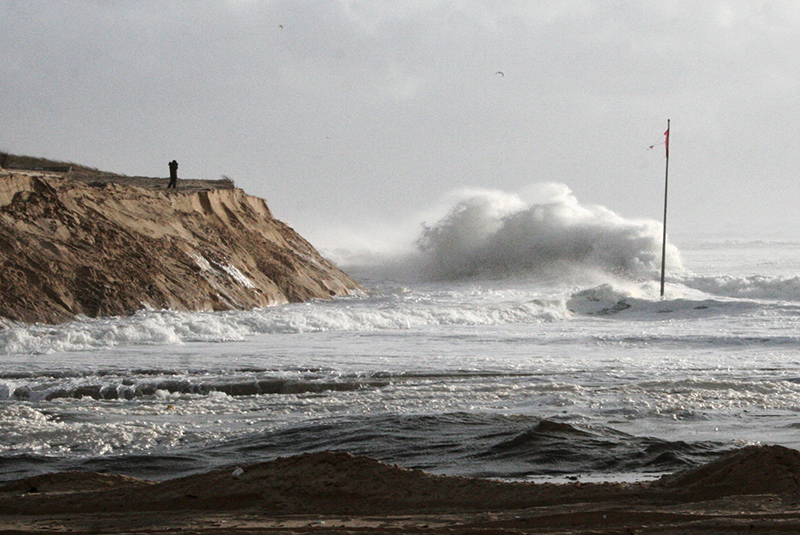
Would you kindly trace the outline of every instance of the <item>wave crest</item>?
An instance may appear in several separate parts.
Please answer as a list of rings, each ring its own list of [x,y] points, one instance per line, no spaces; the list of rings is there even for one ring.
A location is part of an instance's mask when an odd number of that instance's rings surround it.
[[[582,206],[567,186],[549,185],[547,199],[539,202],[526,202],[518,195],[496,191],[472,190],[463,192],[462,196],[442,219],[424,229],[417,242],[421,257],[423,273],[432,280],[452,280],[479,276],[492,277],[525,274],[556,276],[561,279],[589,278],[598,273],[630,278],[652,276],[660,267],[662,226],[654,221],[628,220],[601,206]],[[668,263],[671,269],[682,269],[677,247],[667,245]]]

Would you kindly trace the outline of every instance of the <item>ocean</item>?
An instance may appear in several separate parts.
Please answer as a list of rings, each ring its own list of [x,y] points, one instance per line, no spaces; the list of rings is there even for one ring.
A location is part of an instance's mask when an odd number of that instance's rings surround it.
[[[660,225],[651,221],[630,221],[601,207],[582,206],[566,191],[535,202],[495,192],[469,192],[454,202],[408,246],[369,255],[330,253],[365,289],[351,296],[254,310],[205,313],[144,310],[130,317],[82,319],[56,326],[7,323],[0,335],[0,482],[56,471],[83,470],[120,473],[158,480],[322,450],[345,451],[432,473],[536,481],[644,480],[709,461],[747,444],[778,444],[800,449],[800,278],[794,274],[800,261],[800,242],[687,237],[670,242],[665,297],[659,297]]]

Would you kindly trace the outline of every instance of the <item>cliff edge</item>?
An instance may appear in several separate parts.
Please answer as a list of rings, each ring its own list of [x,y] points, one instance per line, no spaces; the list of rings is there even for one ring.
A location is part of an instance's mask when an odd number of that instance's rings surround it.
[[[207,311],[251,308],[345,295],[360,286],[323,257],[295,231],[272,216],[265,200],[245,194],[228,181],[188,181],[179,183],[179,190],[164,190],[165,180],[107,175],[97,178],[78,173],[72,178],[69,171],[0,169],[0,316],[14,321],[56,323],[70,320],[77,316],[127,315],[144,308]]]

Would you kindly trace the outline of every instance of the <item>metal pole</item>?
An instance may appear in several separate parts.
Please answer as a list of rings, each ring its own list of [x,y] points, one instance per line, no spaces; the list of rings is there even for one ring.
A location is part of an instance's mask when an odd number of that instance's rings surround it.
[[[669,154],[669,143],[670,121],[668,118],[667,129],[665,134],[666,152],[665,183],[664,204],[663,225],[662,248],[661,275],[660,295],[663,299],[665,292],[665,268],[666,254],[667,224],[668,189]]]

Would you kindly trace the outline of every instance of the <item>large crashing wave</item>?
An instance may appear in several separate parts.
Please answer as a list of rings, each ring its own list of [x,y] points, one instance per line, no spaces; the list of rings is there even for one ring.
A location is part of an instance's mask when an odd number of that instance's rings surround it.
[[[538,189],[539,202],[527,202],[519,195],[496,191],[472,190],[461,192],[460,197],[445,216],[433,225],[426,226],[417,241],[423,274],[434,280],[448,280],[482,276],[491,277],[526,274],[555,276],[561,279],[590,278],[598,273],[627,278],[641,278],[654,276],[660,267],[662,226],[655,221],[629,220],[604,207],[581,205],[566,185],[552,184]],[[682,269],[679,254],[675,246],[667,245],[667,265],[670,270]]]

